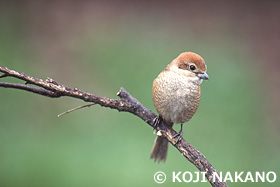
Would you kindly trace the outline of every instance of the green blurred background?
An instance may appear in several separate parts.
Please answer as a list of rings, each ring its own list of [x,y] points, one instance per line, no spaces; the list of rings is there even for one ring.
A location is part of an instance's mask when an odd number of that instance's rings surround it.
[[[184,125],[184,138],[204,154],[209,161],[219,171],[241,172],[272,171],[276,172],[278,178],[275,183],[228,183],[230,187],[267,186],[271,187],[279,186],[280,160],[280,126],[279,77],[280,20],[280,1],[115,1],[37,1],[1,1],[0,12],[0,65],[43,79],[50,77],[57,81],[70,87],[77,87],[82,90],[117,99],[116,95],[121,85],[147,107],[156,112],[152,100],[151,89],[153,80],[165,66],[181,52],[192,51],[201,55],[207,63],[210,80],[203,83],[201,104],[196,114],[191,121]],[[198,171],[195,167],[179,154],[177,150],[170,146],[167,160],[165,164],[154,163],[149,157],[155,136],[152,129],[139,118],[127,113],[96,106],[76,111],[60,118],[56,116],[66,110],[85,104],[81,100],[69,98],[52,99],[19,90],[0,88],[0,187],[24,187],[39,186],[43,187],[106,186],[158,186],[153,177],[158,170],[166,173],[168,179],[160,186],[210,186],[210,183],[171,183],[172,171]],[[3,78],[1,81],[24,83],[12,78]],[[179,130],[179,125],[174,128]]]

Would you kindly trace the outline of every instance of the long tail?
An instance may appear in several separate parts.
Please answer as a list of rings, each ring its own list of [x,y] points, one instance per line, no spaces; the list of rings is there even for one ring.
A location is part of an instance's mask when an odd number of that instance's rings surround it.
[[[168,142],[166,138],[159,136],[157,136],[154,143],[152,150],[151,156],[150,158],[155,160],[155,163],[158,159],[158,162],[163,161],[161,162],[165,162],[167,156],[168,146]]]

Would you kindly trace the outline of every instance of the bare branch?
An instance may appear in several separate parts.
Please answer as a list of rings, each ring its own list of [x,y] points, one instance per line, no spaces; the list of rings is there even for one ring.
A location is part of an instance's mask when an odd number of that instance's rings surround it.
[[[25,74],[14,71],[0,65],[0,71],[4,73],[0,78],[6,77],[8,76],[17,78],[27,82],[27,83],[35,85],[42,88],[33,87],[20,84],[7,83],[1,82],[0,87],[15,88],[24,90],[49,97],[56,97],[67,96],[84,100],[86,102],[90,102],[121,111],[125,111],[133,114],[139,117],[152,127],[155,127],[153,122],[156,116],[152,111],[144,107],[137,99],[132,96],[122,87],[117,94],[121,99],[113,99],[96,95],[94,94],[82,91],[77,88],[70,88],[55,81],[49,78],[44,81],[42,79],[38,79]],[[206,177],[213,187],[225,187],[227,186],[226,182],[216,180],[216,181],[213,180],[213,176],[217,171],[200,152],[182,138],[178,143],[176,143],[177,139],[173,137],[178,133],[165,124],[164,121],[161,121],[156,128],[162,135],[164,137],[188,160],[192,163],[202,172],[206,172]]]
[[[90,103],[92,104],[89,104],[77,107],[66,111],[58,115],[58,117],[62,117],[61,116],[71,112],[85,107],[89,107],[93,105],[95,105],[95,103]]]
[[[60,95],[51,91],[43,89],[43,88],[34,87],[21,84],[17,83],[12,83],[0,82],[0,87],[10,88],[14,88],[22,90],[24,90],[35,93],[41,95],[55,98],[56,97],[60,97]]]
[[[5,74],[1,74],[3,75],[0,75],[0,78],[7,77],[9,75]]]

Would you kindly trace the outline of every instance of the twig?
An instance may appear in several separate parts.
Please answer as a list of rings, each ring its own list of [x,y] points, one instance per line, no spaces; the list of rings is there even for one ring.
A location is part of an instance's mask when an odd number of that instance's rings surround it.
[[[17,83],[10,83],[4,82],[0,82],[0,87],[9,88],[15,88],[17,89],[24,90],[35,93],[41,95],[50,97],[54,98],[59,97],[61,96],[57,93],[41,88],[29,86]]]
[[[122,87],[117,94],[121,99],[113,99],[96,95],[94,94],[82,91],[76,88],[71,88],[56,82],[52,79],[48,78],[44,81],[42,79],[38,79],[25,74],[14,71],[0,65],[0,71],[4,73],[5,76],[0,76],[2,78],[8,76],[17,78],[27,82],[27,83],[39,86],[41,88],[26,86],[27,85],[7,83],[0,82],[0,87],[15,88],[24,90],[49,97],[56,97],[67,96],[84,100],[85,102],[89,102],[114,109],[131,113],[139,117],[152,127],[154,128],[153,122],[156,115],[150,110],[144,107],[137,99],[132,96]],[[206,172],[205,175],[213,187],[227,187],[226,182],[220,181],[214,181],[213,176],[217,171],[200,152],[182,138],[176,145],[177,138],[173,137],[178,133],[164,123],[164,121],[161,121],[156,128],[174,147],[176,147],[183,156],[192,163],[202,172]]]
[[[92,104],[89,104],[77,107],[66,111],[58,115],[58,117],[62,117],[61,116],[71,112],[85,107],[89,107],[93,105],[95,105],[95,103],[90,103]]]
[[[5,74],[1,74],[3,75],[0,75],[0,78],[7,77],[9,75]]]

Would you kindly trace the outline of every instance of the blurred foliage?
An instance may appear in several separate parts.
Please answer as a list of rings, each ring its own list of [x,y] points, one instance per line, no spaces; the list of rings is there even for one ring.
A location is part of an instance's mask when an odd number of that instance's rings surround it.
[[[254,59],[251,55],[250,45],[236,34],[222,30],[218,33],[208,31],[198,33],[191,28],[199,25],[187,25],[184,31],[170,27],[161,19],[159,12],[152,15],[137,15],[127,11],[120,16],[119,21],[115,24],[113,15],[97,18],[100,22],[80,28],[78,32],[72,33],[70,29],[62,30],[62,41],[50,41],[47,36],[45,42],[43,37],[46,33],[36,36],[32,21],[22,17],[27,11],[17,12],[24,8],[28,10],[28,6],[8,6],[3,8],[0,20],[1,27],[0,34],[1,65],[42,79],[49,77],[63,84],[101,95],[116,98],[117,91],[122,86],[147,107],[154,110],[151,93],[152,81],[164,67],[182,51],[194,51],[203,56],[208,66],[209,81],[202,83],[202,99],[198,111],[191,121],[184,125],[184,138],[204,154],[217,170],[225,172],[245,171],[274,171],[279,175],[279,140],[271,129],[266,129],[262,88],[258,81],[261,71],[252,65]],[[71,98],[52,99],[19,90],[0,88],[0,186],[6,187],[25,186],[61,186],[157,186],[153,179],[154,173],[164,171],[169,178],[162,186],[209,186],[209,183],[171,183],[172,171],[198,171],[195,167],[179,154],[177,150],[170,146],[166,164],[158,164],[149,159],[150,153],[155,136],[150,128],[140,119],[130,114],[96,106],[76,111],[60,118],[56,117],[59,113],[85,103]],[[254,186],[280,186],[276,183],[228,183],[231,187]],[[60,42],[69,47],[55,53],[51,49],[53,44],[64,47]],[[15,82],[11,77],[0,80]],[[144,21],[148,17],[153,20]],[[54,29],[50,26],[50,33]],[[180,126],[174,126],[178,130]]]

